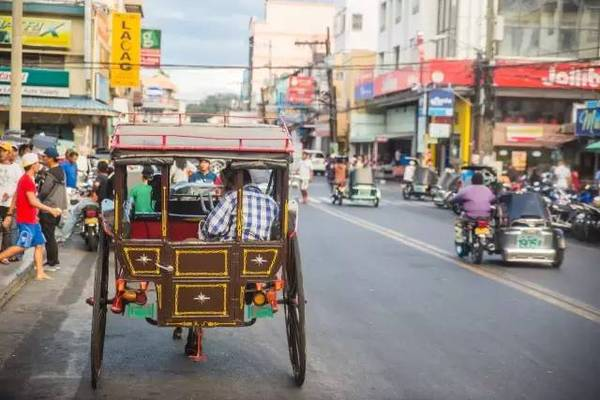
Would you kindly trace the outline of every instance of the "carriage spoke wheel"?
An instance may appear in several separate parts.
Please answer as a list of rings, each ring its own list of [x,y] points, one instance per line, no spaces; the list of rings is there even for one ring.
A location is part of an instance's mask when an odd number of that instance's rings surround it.
[[[103,357],[104,344],[107,313],[107,307],[109,264],[109,238],[101,231],[100,236],[96,266],[94,286],[94,297],[91,338],[91,384],[94,389],[97,387],[101,372]]]
[[[290,240],[288,264],[284,270],[286,282],[284,293],[284,304],[286,328],[288,343],[289,353],[294,375],[294,380],[297,386],[301,386],[305,381],[306,361],[305,320],[305,301],[299,248],[297,236]]]

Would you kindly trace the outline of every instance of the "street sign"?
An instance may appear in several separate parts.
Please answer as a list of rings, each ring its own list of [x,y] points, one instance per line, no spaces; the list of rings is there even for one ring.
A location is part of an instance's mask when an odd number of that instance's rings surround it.
[[[436,117],[452,117],[454,114],[454,93],[452,89],[432,89],[429,94],[428,115]]]

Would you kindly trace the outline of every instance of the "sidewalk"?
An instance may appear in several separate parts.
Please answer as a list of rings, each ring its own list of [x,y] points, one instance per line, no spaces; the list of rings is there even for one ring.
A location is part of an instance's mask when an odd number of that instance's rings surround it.
[[[25,252],[21,261],[12,263],[6,265],[0,264],[0,310],[10,299],[28,280],[32,278],[34,274],[33,261],[33,251],[30,250]]]

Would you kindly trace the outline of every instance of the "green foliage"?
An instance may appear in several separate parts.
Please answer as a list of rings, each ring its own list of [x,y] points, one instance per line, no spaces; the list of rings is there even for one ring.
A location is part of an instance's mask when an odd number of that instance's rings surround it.
[[[230,93],[217,93],[219,94],[210,95],[200,102],[187,104],[186,109],[186,113],[190,114],[197,113],[217,114],[226,112],[232,110],[232,104],[236,103],[239,100],[237,95]],[[191,122],[205,122],[209,116],[192,115]]]

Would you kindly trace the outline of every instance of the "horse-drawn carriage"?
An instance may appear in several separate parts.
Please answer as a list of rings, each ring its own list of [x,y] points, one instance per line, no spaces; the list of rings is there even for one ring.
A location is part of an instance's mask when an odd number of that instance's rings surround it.
[[[295,214],[288,199],[288,177],[293,147],[286,125],[230,124],[224,118],[221,124],[154,125],[122,124],[116,128],[111,147],[111,156],[114,167],[114,200],[103,202],[102,225],[95,276],[94,295],[87,301],[93,308],[91,340],[91,375],[93,388],[98,385],[103,359],[107,314],[111,312],[144,320],[154,326],[189,329],[186,351],[192,360],[202,361],[205,357],[202,351],[202,329],[218,327],[249,327],[261,318],[271,317],[278,312],[284,312],[289,351],[295,383],[300,387],[305,379],[305,346],[304,317],[305,303]],[[184,188],[173,183],[174,169],[188,161],[197,159],[223,161],[230,178],[226,183]],[[248,179],[253,180],[255,194],[277,204],[269,225],[261,227],[264,236],[259,239],[251,235],[252,201],[247,201]],[[145,184],[139,170],[149,166],[154,169],[151,208],[138,213],[132,194],[136,185]],[[224,218],[226,234],[222,237],[206,237],[200,232],[217,209],[231,214],[229,219]],[[228,210],[220,206],[226,198],[230,200]]]

